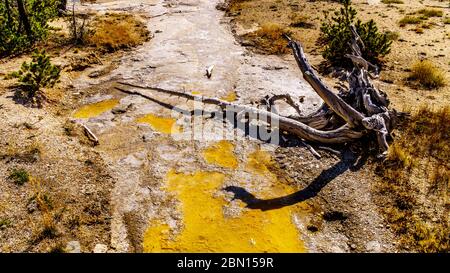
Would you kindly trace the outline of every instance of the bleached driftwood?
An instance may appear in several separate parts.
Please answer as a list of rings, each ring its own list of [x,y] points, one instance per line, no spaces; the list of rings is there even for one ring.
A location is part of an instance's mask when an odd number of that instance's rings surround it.
[[[94,145],[98,145],[99,143],[99,141],[97,137],[87,126],[82,123],[79,123],[84,129],[87,136],[89,138],[94,142]]]
[[[377,77],[378,71],[377,67],[365,60],[362,56],[361,49],[364,45],[356,30],[352,26],[353,38],[350,46],[353,54],[346,55],[354,64],[353,70],[346,75],[349,86],[348,90],[335,93],[323,82],[308,61],[300,43],[292,40],[288,37],[289,45],[292,49],[296,61],[305,79],[325,103],[315,112],[306,116],[301,116],[300,106],[288,95],[277,95],[271,98],[266,98],[268,110],[264,110],[254,107],[226,101],[217,98],[205,97],[156,87],[136,85],[124,82],[118,82],[126,86],[141,89],[146,89],[215,105],[227,110],[233,109],[236,113],[246,112],[256,117],[269,121],[276,119],[279,121],[279,129],[297,136],[303,140],[314,142],[329,144],[350,142],[369,134],[375,134],[380,151],[379,156],[383,157],[387,154],[388,146],[386,137],[392,130],[395,125],[399,113],[388,109],[389,101],[385,93],[379,90],[372,84],[371,79]],[[269,111],[270,107],[275,101],[280,99],[284,100],[295,109],[299,116],[287,117]],[[119,90],[128,94],[138,95],[151,100],[151,97],[138,91],[132,91],[119,87],[115,87]],[[375,75],[369,72],[370,67],[375,70]]]

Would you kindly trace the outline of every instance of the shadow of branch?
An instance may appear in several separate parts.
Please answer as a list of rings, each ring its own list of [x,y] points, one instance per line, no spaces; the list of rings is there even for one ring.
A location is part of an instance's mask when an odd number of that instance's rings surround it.
[[[341,160],[329,168],[323,171],[305,188],[294,193],[285,196],[269,199],[259,199],[242,187],[232,186],[225,187],[224,190],[234,194],[233,200],[235,199],[240,200],[245,203],[247,208],[254,209],[258,209],[263,211],[277,209],[288,206],[290,206],[317,196],[320,191],[333,180],[348,170],[355,171],[361,168],[367,159],[367,157],[358,157],[349,152],[343,154]]]

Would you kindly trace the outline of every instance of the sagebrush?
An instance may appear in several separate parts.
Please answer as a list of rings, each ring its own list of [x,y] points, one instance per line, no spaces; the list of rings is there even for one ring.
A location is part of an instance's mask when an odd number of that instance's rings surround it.
[[[414,63],[411,69],[411,73],[408,79],[411,80],[416,81],[421,87],[429,89],[434,89],[442,87],[446,85],[446,81],[444,72],[440,68],[434,64],[429,60],[425,60],[421,61]]]

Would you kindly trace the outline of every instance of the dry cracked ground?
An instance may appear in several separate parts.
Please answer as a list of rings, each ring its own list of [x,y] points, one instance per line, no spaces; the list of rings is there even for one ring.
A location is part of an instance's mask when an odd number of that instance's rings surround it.
[[[145,21],[152,38],[139,47],[121,54],[112,55],[101,63],[77,73],[64,74],[59,89],[52,98],[60,105],[30,108],[14,102],[10,82],[4,81],[0,90],[0,148],[0,216],[8,221],[0,231],[0,252],[45,252],[49,251],[116,252],[397,252],[397,241],[373,200],[372,186],[376,179],[365,158],[358,157],[357,147],[335,147],[338,153],[316,147],[322,157],[317,159],[303,144],[287,135],[281,134],[280,143],[271,143],[251,136],[222,119],[203,115],[186,115],[183,111],[201,107],[205,112],[216,110],[213,106],[196,105],[183,99],[146,90],[140,91],[156,99],[152,100],[123,93],[114,88],[118,81],[170,89],[254,105],[267,95],[290,93],[297,99],[303,98],[302,111],[307,114],[320,106],[321,100],[303,80],[292,56],[258,55],[241,46],[236,40],[231,30],[230,19],[216,8],[218,1],[207,0],[171,1],[155,0],[137,1],[98,1],[92,4],[76,5],[77,11],[99,14],[129,11]],[[19,186],[9,181],[8,174],[17,167],[27,169],[31,176],[29,183]],[[95,145],[84,135],[80,123],[89,128],[98,138],[99,144]],[[5,61],[4,75],[16,68],[24,58]],[[279,103],[277,110],[287,115],[292,111],[287,105]],[[61,54],[54,59],[63,65],[70,61]],[[212,78],[205,77],[205,69],[213,64]],[[95,73],[111,67],[107,73]]]

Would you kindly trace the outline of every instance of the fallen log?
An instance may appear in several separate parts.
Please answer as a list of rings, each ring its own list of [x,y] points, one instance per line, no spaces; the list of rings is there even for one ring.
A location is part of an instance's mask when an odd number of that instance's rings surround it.
[[[353,40],[349,46],[353,53],[345,56],[351,59],[354,65],[353,70],[345,75],[349,85],[348,89],[337,93],[333,92],[320,78],[308,61],[300,43],[287,38],[298,66],[304,78],[319,96],[323,99],[324,103],[316,112],[302,117],[299,105],[288,95],[276,95],[271,98],[266,97],[267,110],[214,98],[194,95],[172,90],[149,86],[144,86],[123,82],[117,82],[122,85],[137,89],[145,89],[198,101],[207,104],[212,104],[228,111],[232,109],[238,114],[243,112],[248,113],[252,116],[262,120],[267,120],[269,124],[273,120],[277,120],[279,129],[290,133],[306,141],[328,144],[343,143],[353,141],[369,134],[374,136],[378,144],[379,152],[378,157],[386,157],[388,148],[387,137],[394,127],[399,116],[404,115],[393,110],[388,110],[389,101],[385,93],[377,89],[370,80],[378,76],[378,68],[364,59],[360,51],[365,46],[355,29],[352,25]],[[270,111],[271,107],[276,100],[284,100],[297,111],[298,116],[286,117]],[[128,90],[117,86],[115,88],[127,94],[136,95],[152,100],[153,98],[141,92]],[[373,69],[375,74],[370,73],[369,69]]]
[[[363,133],[352,129],[346,124],[334,130],[325,131],[316,129],[294,119],[286,117],[261,109],[254,107],[221,100],[221,99],[189,94],[177,91],[148,86],[141,86],[124,82],[117,82],[120,84],[135,88],[151,90],[167,94],[198,101],[207,104],[212,104],[218,106],[224,110],[231,110],[237,113],[249,113],[250,116],[257,117],[261,120],[266,120],[270,123],[271,120],[277,120],[278,122],[279,129],[291,133],[309,141],[331,144],[343,143],[360,138],[364,135]],[[152,100],[153,98],[145,94],[138,91],[132,91],[116,86],[115,87],[116,89],[127,94],[140,96]]]

